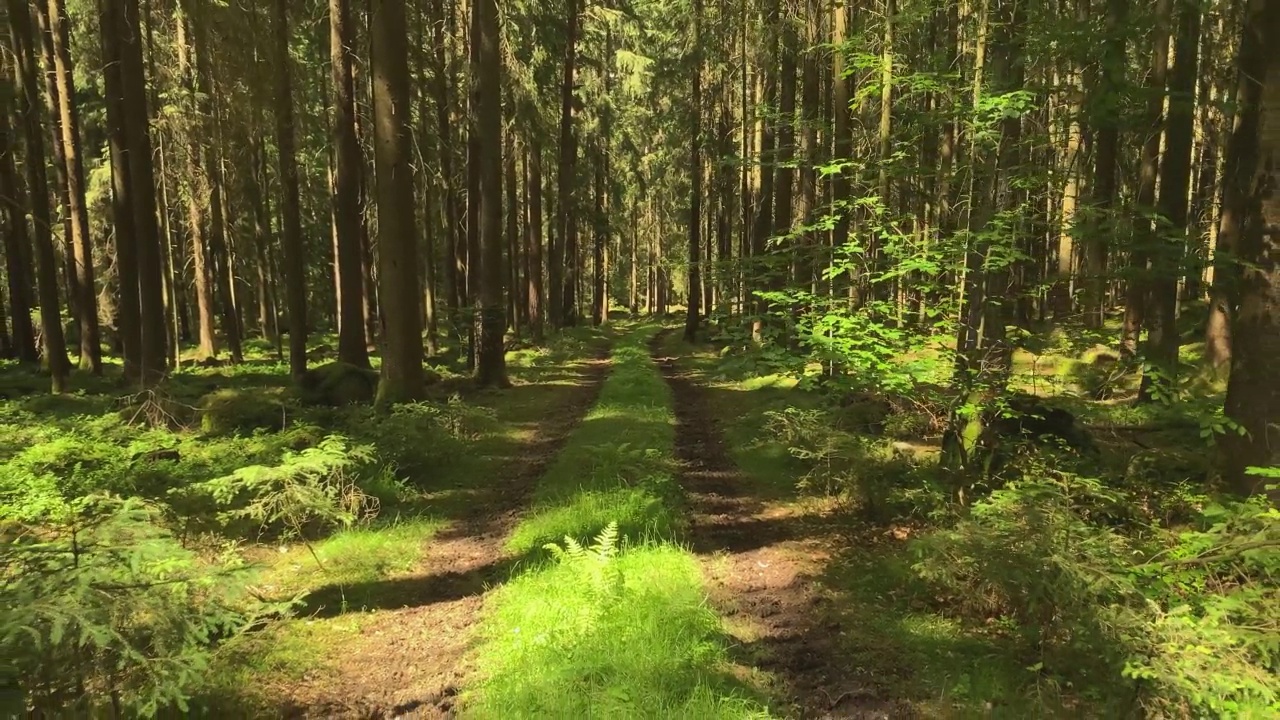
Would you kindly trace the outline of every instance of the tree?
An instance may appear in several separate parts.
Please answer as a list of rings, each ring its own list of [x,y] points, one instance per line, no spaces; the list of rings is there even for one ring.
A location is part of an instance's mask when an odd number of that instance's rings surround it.
[[[334,167],[333,214],[337,248],[336,257],[339,296],[338,341],[339,360],[366,368],[369,363],[364,327],[360,230],[360,180],[362,161],[356,134],[354,82],[351,58],[354,34],[349,17],[348,0],[329,0],[331,70],[333,86],[333,127]]]
[[[478,30],[475,76],[477,102],[473,103],[473,128],[478,135],[481,152],[479,160],[480,198],[479,226],[481,251],[479,278],[480,335],[477,348],[476,379],[480,387],[508,386],[503,337],[506,326],[504,303],[502,180],[502,79],[499,18],[496,0],[475,0],[471,6],[475,17],[474,27]]]
[[[10,134],[10,103],[8,83],[4,81],[4,66],[0,63],[0,208],[3,212],[4,226],[4,241],[8,295],[13,326],[12,340],[14,355],[23,362],[34,363],[39,361],[31,315],[32,304],[30,295],[31,281],[28,272],[31,262],[30,240],[26,222],[25,197],[18,178],[15,160],[16,148]]]
[[[1263,479],[1246,474],[1249,467],[1265,468],[1280,465],[1280,384],[1275,383],[1275,362],[1280,356],[1280,231],[1280,194],[1276,193],[1280,155],[1280,54],[1271,52],[1259,78],[1261,119],[1257,127],[1260,159],[1251,184],[1247,218],[1239,240],[1239,254],[1244,265],[1240,277],[1239,304],[1232,330],[1234,344],[1225,413],[1248,432],[1243,436],[1224,436],[1225,475],[1233,487],[1245,494],[1262,489]],[[1256,15],[1256,31],[1270,42],[1280,36],[1280,1],[1267,0]]]
[[[565,50],[561,91],[560,135],[557,200],[557,223],[558,237],[552,242],[549,257],[549,276],[551,287],[551,319],[554,326],[561,327],[576,324],[576,295],[578,258],[576,205],[574,197],[574,186],[576,179],[577,142],[574,123],[574,95],[579,15],[578,0],[566,0]]]
[[[52,232],[40,110],[38,77],[30,6],[20,0],[8,0],[11,50],[14,60],[14,85],[18,92],[17,113],[25,141],[26,157],[25,167],[32,218],[44,362],[51,375],[53,392],[59,393],[67,391],[70,367],[61,320],[58,292],[58,277]]]
[[[416,236],[411,175],[411,129],[406,15],[403,0],[374,0],[370,29],[372,43],[373,127],[379,254],[379,295],[385,323],[385,347],[377,399],[380,405],[417,400],[424,391],[422,324]]]
[[[290,69],[288,10],[289,0],[276,0],[274,30],[275,36],[276,88],[275,114],[277,147],[279,152],[280,179],[282,194],[282,244],[290,342],[290,371],[295,378],[301,378],[306,373],[307,319],[307,296],[303,253],[298,174],[295,152],[295,137],[293,103]]]
[[[701,230],[702,224],[702,180],[701,135],[702,91],[702,0],[693,0],[693,67],[691,75],[691,87],[690,176],[691,182],[688,233],[688,295],[686,319],[684,333],[685,340],[691,342],[695,340],[700,321],[701,282],[700,267]]]
[[[80,367],[99,375],[102,370],[101,346],[92,240],[90,235],[86,196],[86,187],[73,65],[70,49],[70,23],[64,0],[47,0],[57,92],[60,137],[54,142],[60,142],[67,175],[66,214],[70,221],[74,274],[78,293],[75,299],[80,345]]]

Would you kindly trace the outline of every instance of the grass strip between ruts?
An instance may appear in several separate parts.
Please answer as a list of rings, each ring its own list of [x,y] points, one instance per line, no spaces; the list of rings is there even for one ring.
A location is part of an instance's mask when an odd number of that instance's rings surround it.
[[[509,548],[530,558],[530,565],[493,593],[486,605],[474,654],[478,672],[475,683],[464,692],[461,707],[463,717],[490,718],[548,717],[581,718],[761,718],[770,716],[752,692],[732,677],[720,618],[709,607],[697,558],[675,542],[682,527],[682,495],[675,482],[673,451],[675,421],[670,392],[648,354],[646,342],[656,329],[648,324],[631,329],[614,348],[613,367],[598,400],[536,489],[534,508],[510,535]],[[537,551],[558,540],[561,549],[547,559]]]

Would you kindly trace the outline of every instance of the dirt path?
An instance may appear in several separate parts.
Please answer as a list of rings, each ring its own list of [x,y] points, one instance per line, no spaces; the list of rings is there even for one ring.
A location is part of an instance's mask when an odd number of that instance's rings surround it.
[[[583,364],[576,384],[562,395],[563,401],[549,408],[533,439],[524,444],[469,506],[466,511],[432,539],[421,562],[422,573],[388,581],[401,607],[380,611],[360,627],[359,637],[336,654],[341,656],[339,667],[293,686],[286,716],[296,718],[449,718],[461,679],[469,672],[464,659],[471,640],[471,630],[483,605],[485,589],[506,579],[512,559],[502,547],[538,480],[595,401],[610,366],[605,353]]]
[[[831,598],[814,581],[831,555],[830,533],[805,520],[794,507],[752,496],[749,485],[728,454],[707,389],[678,367],[675,358],[665,356],[662,346],[667,330],[652,340],[651,351],[675,397],[676,452],[680,467],[680,480],[690,499],[692,544],[702,559],[711,585],[712,600],[727,618],[730,632],[741,644],[737,649],[738,661],[769,673],[775,679],[777,695],[788,700],[787,715],[798,718],[878,718],[901,717],[898,709],[871,697],[840,657],[837,639],[841,627],[825,609]]]

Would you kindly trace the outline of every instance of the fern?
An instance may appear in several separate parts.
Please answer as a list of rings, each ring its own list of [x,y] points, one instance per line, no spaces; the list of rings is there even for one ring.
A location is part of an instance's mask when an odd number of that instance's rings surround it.
[[[554,543],[548,543],[544,547],[557,562],[577,569],[587,578],[589,587],[594,594],[606,598],[615,598],[621,595],[624,584],[624,578],[615,561],[618,555],[621,537],[617,521],[612,521],[600,532],[588,546],[569,536],[564,537],[564,546]]]

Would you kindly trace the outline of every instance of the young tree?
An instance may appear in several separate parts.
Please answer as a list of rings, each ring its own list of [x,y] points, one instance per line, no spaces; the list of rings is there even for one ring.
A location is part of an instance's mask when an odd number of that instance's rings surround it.
[[[404,0],[374,0],[370,29],[372,44],[373,123],[379,259],[379,295],[385,323],[385,338],[382,369],[377,398],[379,404],[406,402],[420,398],[424,390],[422,323],[411,166],[411,127],[406,15]]]

